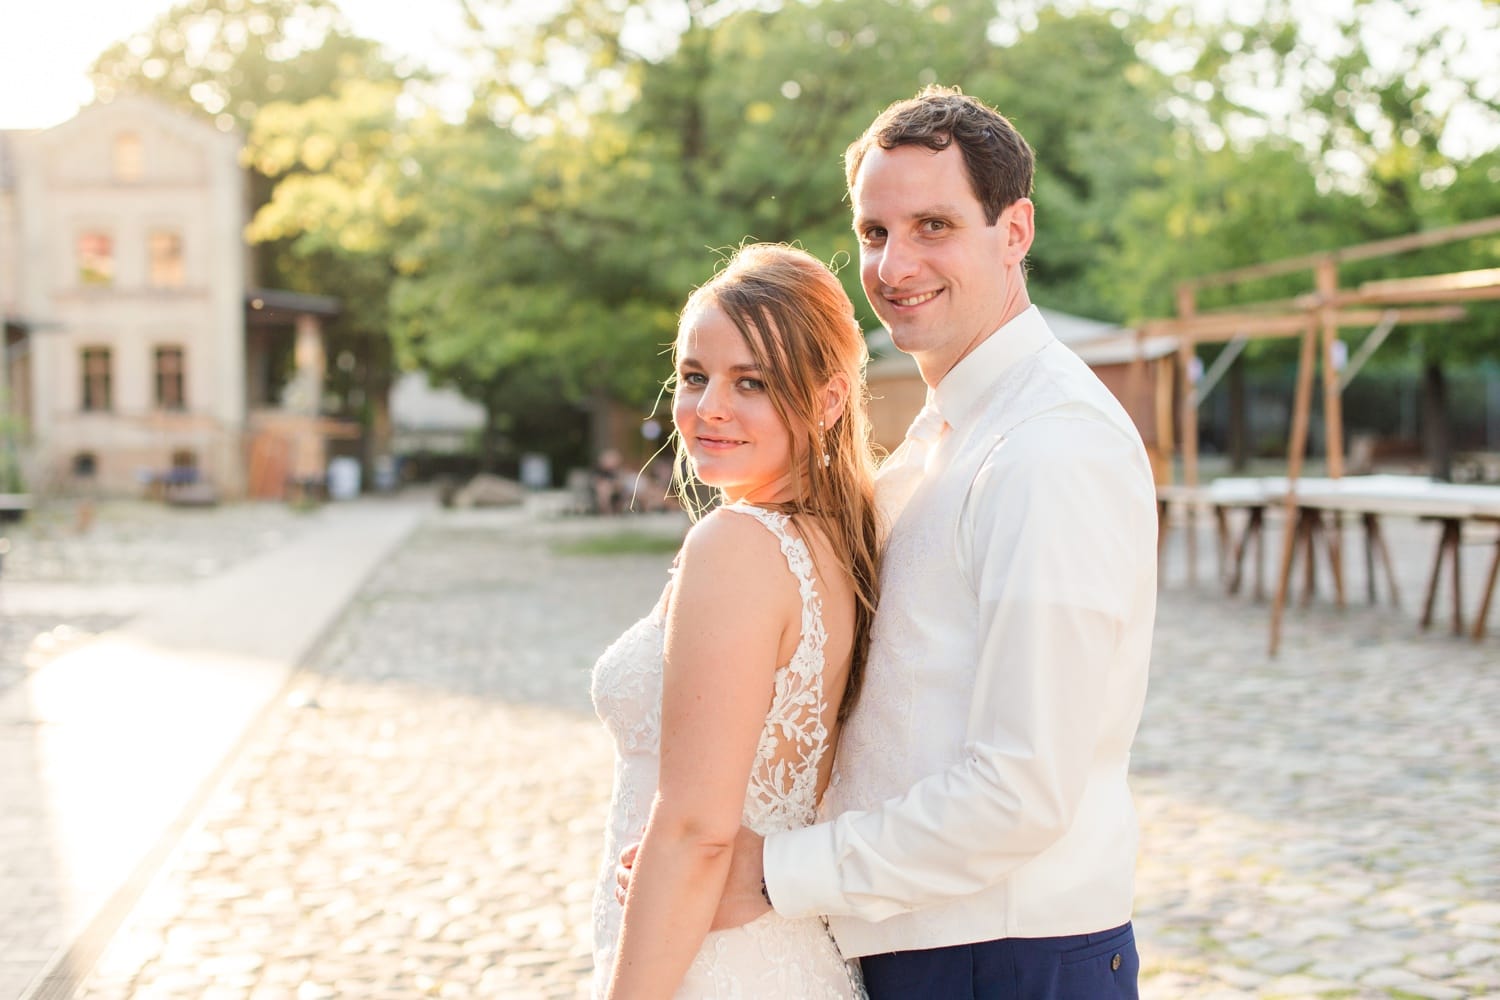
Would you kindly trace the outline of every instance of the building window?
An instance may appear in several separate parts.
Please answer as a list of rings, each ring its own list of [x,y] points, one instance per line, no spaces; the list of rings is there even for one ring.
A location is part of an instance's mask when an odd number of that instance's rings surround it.
[[[134,182],[141,180],[143,173],[143,164],[142,145],[139,135],[132,133],[122,133],[116,136],[114,146],[114,175],[117,181]]]
[[[96,286],[108,286],[113,283],[114,273],[113,241],[109,234],[101,231],[90,231],[80,235],[77,246],[78,279],[81,285]]]
[[[185,372],[183,347],[178,346],[160,346],[155,349],[155,395],[157,407],[164,410],[182,410],[186,408],[185,399]]]
[[[105,347],[91,347],[82,349],[82,409],[86,411],[109,411],[112,405],[111,398],[111,350]]]
[[[185,282],[181,233],[174,230],[155,230],[149,234],[149,285],[158,288],[181,288]]]

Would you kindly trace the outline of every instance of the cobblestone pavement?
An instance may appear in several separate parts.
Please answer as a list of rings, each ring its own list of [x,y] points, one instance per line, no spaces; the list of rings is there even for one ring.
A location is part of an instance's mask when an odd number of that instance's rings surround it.
[[[679,521],[531,521],[518,514],[436,512],[367,586],[234,768],[78,995],[93,1000],[116,998],[579,997],[587,989],[589,908],[610,774],[608,743],[587,702],[587,670],[602,647],[651,604],[664,579],[668,554],[564,555],[557,547],[592,533],[636,529],[672,536]],[[1324,601],[1289,613],[1281,657],[1266,657],[1266,608],[1170,581],[1162,594],[1151,690],[1133,768],[1143,834],[1137,917],[1145,997],[1500,997],[1500,638],[1477,644],[1416,630],[1413,611],[1432,536],[1414,523],[1395,531],[1408,610],[1334,609]]]
[[[21,522],[0,526],[10,545],[0,565],[0,692],[13,685],[70,644],[121,624],[163,589],[180,586],[215,575],[245,559],[296,539],[307,518],[283,504],[233,504],[201,509],[168,508],[160,503],[53,501]]]

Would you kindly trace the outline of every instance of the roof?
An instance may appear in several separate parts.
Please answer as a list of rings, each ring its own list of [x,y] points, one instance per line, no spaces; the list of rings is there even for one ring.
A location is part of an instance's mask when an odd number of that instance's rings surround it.
[[[1134,330],[1108,322],[1075,315],[1044,307],[1037,307],[1056,338],[1069,347],[1090,365],[1118,364],[1134,360],[1139,356],[1149,361],[1176,350],[1176,338],[1154,335],[1139,341]],[[896,349],[887,330],[880,328],[865,334],[871,357],[867,378],[891,378],[918,373],[914,360]]]
[[[1094,366],[1121,364],[1137,360],[1153,360],[1175,353],[1178,345],[1177,338],[1165,335],[1153,335],[1138,337],[1136,331],[1120,327],[1116,332],[1090,341],[1068,345],[1088,364]]]
[[[252,326],[292,324],[299,315],[311,315],[327,318],[337,317],[342,309],[341,301],[337,297],[301,293],[277,289],[252,288],[246,291],[245,298],[247,320]]]
[[[1071,347],[1076,345],[1122,332],[1123,328],[1113,323],[1075,315],[1044,307],[1038,307],[1039,311],[1056,338]]]

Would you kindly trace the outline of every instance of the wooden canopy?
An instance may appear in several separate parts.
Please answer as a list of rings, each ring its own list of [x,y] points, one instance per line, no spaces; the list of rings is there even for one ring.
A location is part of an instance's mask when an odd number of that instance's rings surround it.
[[[1289,525],[1296,509],[1296,484],[1305,457],[1313,376],[1321,358],[1329,478],[1338,479],[1343,473],[1342,386],[1335,361],[1335,343],[1341,327],[1378,326],[1387,332],[1397,323],[1451,322],[1465,316],[1461,303],[1500,299],[1500,267],[1372,281],[1348,288],[1339,285],[1340,264],[1379,258],[1500,233],[1500,215],[1448,227],[1220,272],[1182,282],[1177,289],[1177,316],[1147,321],[1136,330],[1139,337],[1167,334],[1177,338],[1177,409],[1181,416],[1182,478],[1187,487],[1198,485],[1198,429],[1196,404],[1183,398],[1191,388],[1189,376],[1197,345],[1243,338],[1301,337],[1293,414],[1288,443],[1286,511]],[[1254,302],[1222,310],[1198,311],[1199,290],[1300,272],[1312,272],[1313,291],[1288,299]],[[1276,652],[1293,554],[1294,534],[1288,529],[1283,540],[1279,580],[1273,607],[1270,650]]]

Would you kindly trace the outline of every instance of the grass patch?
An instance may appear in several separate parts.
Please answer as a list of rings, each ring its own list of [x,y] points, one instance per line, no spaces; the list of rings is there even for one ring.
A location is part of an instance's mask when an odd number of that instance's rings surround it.
[[[682,541],[680,537],[636,531],[623,531],[614,533],[553,544],[554,553],[561,556],[596,556],[673,554],[680,548]]]

